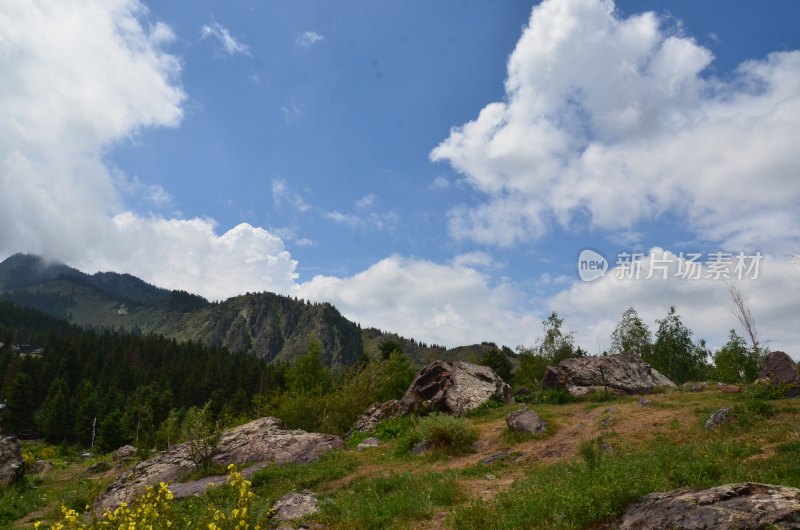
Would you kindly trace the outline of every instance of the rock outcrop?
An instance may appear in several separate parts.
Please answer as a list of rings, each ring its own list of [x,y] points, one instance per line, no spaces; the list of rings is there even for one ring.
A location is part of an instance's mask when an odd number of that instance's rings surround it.
[[[21,455],[21,446],[17,438],[13,436],[4,435],[0,435],[0,486],[9,486],[15,483],[23,477],[24,473],[24,467]]]
[[[583,395],[605,389],[614,392],[628,394],[651,393],[655,387],[675,387],[674,383],[653,368],[638,356],[630,354],[617,354],[606,356],[572,358],[564,360],[554,367],[548,367],[542,383],[543,389],[565,389],[574,395]]]
[[[765,359],[762,369],[759,374],[759,380],[767,380],[773,384],[782,385],[786,386],[786,397],[795,397],[800,396],[800,377],[797,364],[792,360],[790,356],[780,350],[769,354]]]
[[[677,528],[689,530],[728,530],[734,528],[739,530],[774,529],[800,529],[800,489],[789,487],[752,483],[726,485],[698,491],[683,489],[665,493],[655,493],[647,495],[626,510],[620,520],[611,527],[621,530],[633,530],[663,528]]]
[[[222,436],[212,458],[212,464],[219,465],[272,462],[279,463],[308,463],[316,460],[331,449],[343,447],[343,441],[338,436],[285,429],[277,418],[265,417],[226,431]],[[94,511],[99,513],[117,506],[122,502],[127,502],[143,492],[145,488],[162,482],[173,483],[194,469],[194,463],[189,459],[189,444],[182,444],[174,447],[168,452],[142,462],[121,475],[95,502]]]
[[[534,435],[545,432],[547,428],[546,422],[536,413],[526,408],[509,413],[506,417],[506,422],[509,428],[513,431],[522,433],[526,433]]]
[[[349,440],[355,432],[369,433],[373,431],[379,422],[384,420],[397,418],[403,416],[407,411],[406,407],[398,400],[391,400],[383,403],[377,402],[368,407],[365,411],[354,424],[352,428],[344,438]]]
[[[514,402],[511,389],[491,368],[462,361],[457,361],[451,365],[441,361],[436,361],[421,369],[400,402],[407,412],[425,413],[435,411],[458,414],[462,414],[478,407],[492,398],[506,402]]]

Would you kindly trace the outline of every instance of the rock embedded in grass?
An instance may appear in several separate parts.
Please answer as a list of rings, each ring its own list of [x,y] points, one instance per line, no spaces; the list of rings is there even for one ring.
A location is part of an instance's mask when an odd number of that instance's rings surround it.
[[[303,493],[291,492],[278,499],[273,506],[275,513],[274,518],[279,521],[285,521],[299,519],[319,512],[318,501],[312,494],[305,492]]]
[[[629,530],[649,528],[724,529],[752,530],[769,528],[779,530],[797,529],[800,524],[800,489],[796,488],[755,483],[738,483],[695,491],[684,489],[663,493],[651,493],[626,509],[622,517],[611,527],[621,530]]]
[[[534,435],[541,434],[547,430],[547,424],[539,415],[527,408],[525,408],[509,413],[506,417],[506,422],[509,428],[513,431],[521,433],[526,433]]]
[[[710,430],[722,424],[730,421],[731,413],[731,407],[723,407],[716,411],[706,420],[705,425],[705,430]]]

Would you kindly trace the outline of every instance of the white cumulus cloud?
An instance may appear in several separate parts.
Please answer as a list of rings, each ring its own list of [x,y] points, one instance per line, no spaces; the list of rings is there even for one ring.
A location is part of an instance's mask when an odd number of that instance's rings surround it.
[[[520,293],[509,284],[492,285],[490,277],[462,264],[451,266],[424,260],[391,256],[350,277],[318,276],[298,287],[297,294],[305,299],[330,301],[348,317],[365,325],[393,331],[431,343],[453,346],[475,343],[487,340],[498,340],[513,347],[520,344],[531,344],[541,328],[540,317],[519,307],[523,301],[518,298]]]
[[[170,27],[150,19],[146,7],[137,0],[41,0],[34,2],[0,2],[0,123],[0,227],[0,257],[16,252],[31,252],[68,262],[89,271],[107,269],[137,274],[146,280],[165,287],[185,289],[216,298],[257,290],[288,291],[293,284],[295,263],[283,247],[282,240],[264,230],[243,224],[219,235],[213,222],[205,219],[170,219],[127,212],[121,195],[139,193],[157,205],[169,201],[169,194],[161,186],[127,178],[104,160],[108,150],[147,127],[176,127],[182,119],[185,95],[179,83],[180,60],[164,50],[174,36]]]
[[[630,230],[667,212],[686,219],[687,226],[701,239],[744,249],[778,250],[798,241],[800,222],[800,161],[793,138],[800,127],[800,51],[779,52],[745,63],[722,80],[707,73],[713,54],[651,12],[622,18],[611,0],[546,0],[532,10],[531,18],[508,62],[505,100],[486,105],[474,120],[453,129],[448,138],[431,152],[432,160],[449,162],[484,198],[481,203],[456,207],[450,215],[450,231],[457,237],[506,246],[542,237],[555,226],[588,225],[599,230]]]

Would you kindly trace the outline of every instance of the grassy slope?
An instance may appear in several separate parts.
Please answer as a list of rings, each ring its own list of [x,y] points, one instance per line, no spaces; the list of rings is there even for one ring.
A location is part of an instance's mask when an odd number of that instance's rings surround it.
[[[504,406],[469,418],[479,433],[479,451],[460,457],[397,455],[394,440],[362,452],[351,450],[331,452],[316,464],[273,466],[254,474],[255,508],[264,511],[285,492],[309,489],[320,495],[322,511],[313,519],[335,528],[598,528],[618,515],[624,507],[646,493],[684,487],[703,487],[744,480],[800,486],[800,400],[759,401],[741,394],[731,395],[712,390],[700,393],[675,392],[651,397],[653,404],[642,408],[634,397],[605,402],[531,406],[551,424],[550,433],[537,439],[522,440],[508,434],[503,417],[518,406]],[[40,492],[48,492],[46,501],[33,502],[29,511],[39,510],[37,516],[47,516],[64,497],[85,498],[87,494],[67,491],[77,488],[98,491],[94,481],[108,482],[109,476],[96,479],[80,473],[82,464],[74,461],[68,468],[32,481]],[[724,405],[734,406],[734,422],[714,431],[705,431],[702,423],[715,410]],[[508,458],[486,466],[480,461],[503,450],[510,452]],[[191,511],[203,498],[180,502],[179,509]],[[11,493],[0,494],[0,515],[9,500]]]

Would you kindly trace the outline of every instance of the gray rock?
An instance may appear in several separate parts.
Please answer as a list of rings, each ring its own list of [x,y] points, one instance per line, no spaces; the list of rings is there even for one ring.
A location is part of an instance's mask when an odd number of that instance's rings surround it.
[[[773,384],[777,384],[786,385],[786,397],[795,397],[800,396],[800,374],[798,374],[798,366],[787,354],[781,351],[772,352],[765,358],[764,363],[759,375],[759,380],[768,380]]]
[[[432,446],[430,442],[426,440],[422,440],[416,444],[412,449],[411,447],[410,453],[414,455],[419,455],[425,452],[431,450]]]
[[[641,397],[639,397],[638,402],[640,406],[645,407],[651,405],[652,401],[649,399]]]
[[[543,389],[565,389],[574,395],[583,395],[590,391],[605,389],[616,393],[635,394],[649,393],[658,387],[675,387],[673,383],[636,355],[628,354],[618,354],[606,356],[588,357],[566,359],[554,367],[548,367],[542,385]]]
[[[371,447],[378,447],[382,442],[373,436],[373,437],[362,440],[356,447],[359,451],[363,451],[364,449],[368,449]]]
[[[612,527],[620,530],[663,529],[678,528],[688,530],[728,530],[734,528],[741,530],[761,530],[766,528],[792,530],[800,529],[800,489],[796,488],[753,483],[727,484],[726,485],[698,491],[683,489],[665,493],[655,493],[647,495],[626,510],[623,515]]]
[[[446,393],[445,402],[449,410],[456,414],[461,414],[475,409],[492,398],[509,403],[513,402],[512,390],[490,367],[478,365],[462,361],[456,361],[452,367],[452,376],[453,384]]]
[[[722,424],[730,421],[731,411],[731,407],[724,407],[714,412],[706,421],[705,424],[705,430],[710,430]]]
[[[97,462],[87,467],[86,471],[91,474],[96,474],[104,472],[109,469],[109,465],[105,462]]]
[[[373,437],[365,439],[358,444],[357,447],[358,450],[362,450],[368,448],[377,447],[380,443],[380,439]]]
[[[506,460],[509,456],[509,451],[506,450],[496,453],[485,458],[481,461],[482,464],[487,465],[500,461]]]
[[[37,460],[30,466],[30,473],[35,474],[41,474],[45,473],[50,470],[54,467],[53,463],[47,460]]]
[[[407,412],[424,413],[435,411],[460,414],[473,410],[492,398],[511,403],[513,398],[511,389],[491,368],[461,361],[457,361],[451,365],[442,361],[435,361],[422,369],[416,376],[401,402]]]
[[[317,499],[312,495],[307,493],[302,493],[290,492],[279,499],[272,507],[276,510],[275,517],[276,520],[283,521],[298,519],[317,513],[319,510]]]
[[[346,434],[345,439],[350,439],[355,432],[367,433],[372,432],[380,421],[397,418],[403,416],[407,411],[406,407],[398,400],[391,400],[383,403],[377,402],[371,405],[354,424],[350,431]]]
[[[4,486],[8,486],[12,485],[21,479],[24,474],[24,467],[21,455],[21,446],[18,439],[14,436],[0,435],[0,485]]]
[[[265,417],[226,431],[222,436],[212,458],[212,464],[224,467],[232,463],[238,464],[266,462],[285,463],[309,463],[315,461],[324,453],[344,445],[338,436],[285,429],[277,418]],[[97,513],[116,508],[121,502],[128,502],[143,492],[146,487],[162,482],[173,483],[195,468],[189,457],[188,444],[181,444],[174,447],[168,452],[139,463],[124,473],[99,497],[92,508]]]
[[[130,445],[126,445],[117,449],[111,453],[111,459],[116,462],[135,456],[136,452],[136,448]]]
[[[537,414],[527,408],[525,408],[509,413],[506,417],[506,422],[508,426],[512,431],[536,435],[545,432],[547,428],[546,422]]]

